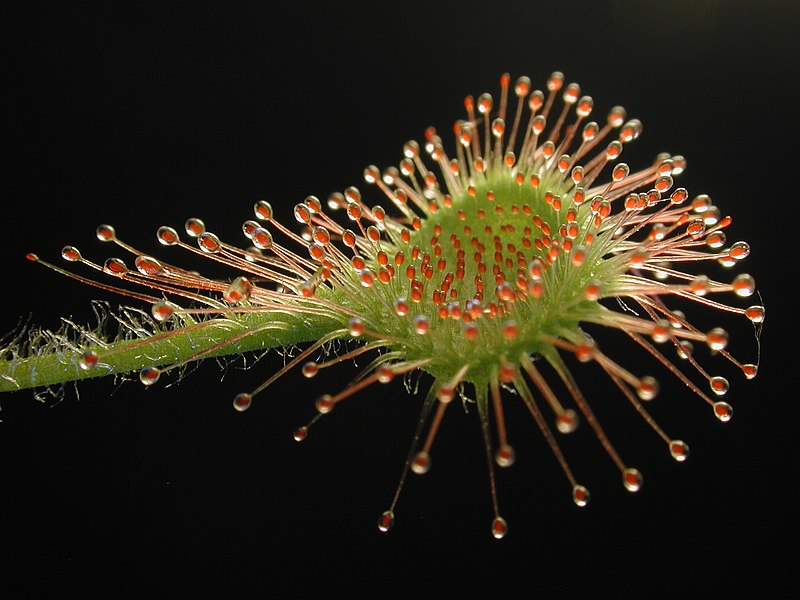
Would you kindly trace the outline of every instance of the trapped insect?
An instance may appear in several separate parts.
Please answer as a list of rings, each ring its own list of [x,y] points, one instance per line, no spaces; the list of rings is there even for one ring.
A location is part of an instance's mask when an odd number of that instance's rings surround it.
[[[510,467],[516,459],[503,411],[504,402],[523,402],[561,467],[576,506],[586,506],[591,496],[583,478],[574,474],[557,441],[584,421],[618,470],[624,488],[635,493],[643,484],[642,473],[616,451],[570,368],[571,362],[594,363],[650,427],[676,461],[687,460],[689,444],[663,430],[645,406],[658,396],[659,384],[652,375],[627,370],[623,355],[634,348],[682,382],[723,423],[734,411],[723,398],[731,384],[713,370],[723,360],[735,365],[747,380],[757,376],[758,360],[742,363],[726,350],[729,336],[720,326],[703,332],[674,303],[752,322],[758,334],[766,312],[762,305],[743,300],[755,294],[755,280],[744,272],[720,279],[712,274],[735,266],[751,252],[746,241],[728,242],[724,230],[733,222],[705,195],[692,196],[673,181],[687,166],[683,156],[661,155],[637,170],[620,161],[624,149],[642,133],[642,124],[616,105],[594,122],[594,100],[555,71],[542,90],[533,89],[530,78],[501,75],[499,97],[485,93],[465,98],[466,115],[454,124],[452,144],[431,126],[422,140],[405,143],[399,164],[382,170],[370,164],[363,172],[369,190],[352,187],[321,200],[311,195],[294,207],[298,232],[277,220],[269,201],[255,200],[251,218],[243,223],[244,248],[219,238],[197,217],[188,218],[181,233],[167,224],[156,230],[165,257],[148,256],[119,238],[111,225],[98,226],[97,237],[123,253],[95,263],[73,246],[63,247],[62,258],[80,270],[74,273],[28,253],[29,259],[83,283],[126,296],[151,312],[122,309],[120,334],[113,340],[74,326],[56,332],[36,330],[5,348],[0,366],[0,392],[46,386],[92,377],[137,372],[143,386],[155,385],[197,360],[283,347],[300,347],[282,369],[232,398],[234,409],[245,412],[279,378],[297,367],[307,377],[362,356],[371,362],[346,388],[318,397],[310,420],[293,433],[298,442],[339,403],[367,388],[423,371],[427,387],[418,426],[399,484],[378,523],[383,532],[393,527],[400,492],[409,473],[424,474],[431,468],[437,430],[454,399],[475,402],[486,453],[493,508],[491,533],[501,539],[509,528],[500,510],[493,469]],[[179,252],[189,252],[228,268],[231,276],[218,280],[181,267]],[[624,332],[631,344],[620,347],[586,335],[585,324]]]

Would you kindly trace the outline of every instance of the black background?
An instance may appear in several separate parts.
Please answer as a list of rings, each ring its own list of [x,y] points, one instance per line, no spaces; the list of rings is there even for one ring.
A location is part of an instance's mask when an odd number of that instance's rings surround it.
[[[624,153],[632,166],[644,165],[659,151],[684,154],[690,167],[678,181],[693,193],[708,193],[733,220],[728,239],[746,239],[754,250],[745,267],[755,276],[767,307],[760,377],[750,383],[730,372],[735,418],[724,426],[682,386],[666,381],[654,413],[667,430],[691,443],[692,457],[678,466],[649,430],[588,365],[575,370],[619,450],[646,475],[642,492],[630,495],[586,427],[564,444],[579,478],[594,494],[589,509],[575,509],[562,476],[526,412],[509,401],[508,427],[519,456],[515,467],[498,475],[501,508],[511,532],[499,543],[488,532],[492,516],[481,437],[474,411],[448,410],[429,475],[409,480],[397,510],[397,526],[385,536],[375,523],[391,499],[421,403],[398,383],[360,394],[339,407],[299,446],[290,433],[313,415],[313,399],[342,386],[358,370],[346,364],[309,382],[293,372],[243,415],[231,410],[230,398],[272,374],[282,359],[273,353],[246,372],[206,364],[175,386],[86,382],[59,403],[36,403],[26,391],[1,398],[0,540],[13,557],[1,579],[35,591],[55,583],[71,590],[104,589],[109,597],[132,596],[138,587],[187,594],[200,590],[293,597],[314,590],[344,589],[377,597],[400,591],[427,598],[433,591],[542,594],[546,597],[721,592],[732,589],[787,593],[796,546],[796,390],[790,386],[797,318],[787,312],[797,276],[794,204],[797,97],[790,90],[797,77],[799,13],[794,2],[550,2],[376,2],[304,6],[299,3],[135,3],[58,8],[33,4],[14,22],[19,39],[12,53],[6,144],[14,158],[4,179],[2,259],[6,302],[0,329],[10,332],[22,316],[52,328],[62,315],[90,323],[89,301],[99,294],[23,260],[28,250],[57,262],[61,246],[70,242],[99,260],[109,253],[93,239],[96,224],[111,222],[124,240],[156,253],[155,228],[197,216],[225,239],[235,241],[255,199],[268,198],[287,223],[295,202],[361,184],[363,166],[397,164],[403,143],[433,124],[444,133],[463,112],[463,96],[497,91],[499,74],[529,75],[538,88],[556,68],[594,97],[598,121],[617,103],[644,122],[644,135]],[[752,332],[746,320],[718,316],[744,361],[756,356]],[[618,359],[634,368],[639,353],[621,345]]]

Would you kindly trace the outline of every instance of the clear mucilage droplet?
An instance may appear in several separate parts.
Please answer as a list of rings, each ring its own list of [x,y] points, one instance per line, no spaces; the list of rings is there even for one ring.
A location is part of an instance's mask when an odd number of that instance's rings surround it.
[[[223,300],[232,304],[238,304],[249,300],[254,287],[248,278],[240,276],[233,280],[223,294]]]
[[[502,539],[508,532],[508,525],[506,521],[500,516],[498,516],[493,520],[491,529],[493,537],[496,539]]]
[[[140,370],[139,376],[141,383],[146,386],[150,386],[156,383],[160,377],[162,371],[157,367],[153,366],[149,366],[144,368]]]
[[[427,452],[418,452],[414,457],[411,463],[411,468],[414,473],[419,474],[424,474],[428,472],[430,468],[431,462],[430,457]]]
[[[577,506],[581,507],[585,507],[589,503],[590,497],[589,492],[587,488],[581,485],[575,485],[573,489],[573,500]]]
[[[513,465],[516,456],[513,447],[507,444],[503,444],[497,451],[495,456],[496,462],[500,467],[508,467]]]
[[[139,272],[144,275],[154,276],[161,275],[164,271],[163,267],[159,261],[152,257],[144,255],[140,255],[135,258],[134,264]]]
[[[99,357],[96,351],[92,350],[88,350],[79,356],[78,363],[80,368],[87,371],[95,368],[99,361]]]
[[[307,438],[309,430],[307,426],[302,426],[298,428],[293,432],[293,439],[297,442],[302,442]]]
[[[164,300],[160,300],[152,305],[151,309],[151,313],[154,319],[159,322],[164,322],[169,320],[174,315],[174,307],[168,302]]]
[[[640,490],[643,482],[642,474],[636,468],[627,468],[623,473],[623,484],[626,489],[631,492],[636,492]]]
[[[111,225],[104,224],[97,227],[96,231],[96,235],[99,240],[105,242],[109,242],[113,241],[116,237],[115,230]]]
[[[128,273],[128,269],[123,260],[116,258],[110,258],[105,261],[103,268],[103,271],[109,274],[120,277]]]
[[[378,527],[381,532],[388,532],[392,527],[394,525],[395,519],[394,513],[390,510],[383,512],[378,522]]]
[[[205,232],[205,224],[201,219],[197,218],[189,218],[185,223],[185,231],[190,237],[197,238]]]
[[[243,412],[249,409],[252,403],[252,396],[248,393],[241,393],[236,395],[233,401],[233,408],[239,412]]]
[[[165,246],[170,246],[174,245],[178,243],[180,238],[176,230],[171,227],[163,226],[158,229],[156,236],[159,243]]]
[[[62,258],[67,261],[71,262],[75,262],[81,260],[81,254],[78,249],[73,246],[65,246],[62,250]]]
[[[685,461],[689,454],[689,447],[686,443],[681,440],[672,440],[669,445],[670,453],[671,455],[676,461],[681,462]]]

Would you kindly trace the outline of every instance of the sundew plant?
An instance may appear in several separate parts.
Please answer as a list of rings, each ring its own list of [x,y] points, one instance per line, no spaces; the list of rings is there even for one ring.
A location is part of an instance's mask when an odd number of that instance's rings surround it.
[[[507,432],[504,403],[523,403],[560,466],[576,506],[585,507],[591,498],[584,479],[573,471],[557,440],[585,424],[618,470],[622,485],[633,493],[643,486],[643,474],[618,452],[591,408],[592,398],[572,373],[574,363],[593,363],[652,430],[675,460],[684,461],[690,452],[687,443],[668,434],[646,408],[659,394],[655,376],[626,369],[625,355],[635,351],[678,380],[720,421],[730,421],[733,409],[723,398],[731,385],[716,370],[721,362],[733,363],[747,380],[758,374],[758,343],[749,362],[741,362],[726,350],[729,335],[724,328],[698,329],[678,306],[705,309],[728,319],[750,320],[758,334],[766,312],[760,302],[746,300],[755,294],[754,278],[740,271],[719,279],[705,273],[735,267],[751,252],[746,241],[729,242],[724,231],[733,221],[705,195],[692,195],[674,182],[687,165],[683,156],[662,154],[642,167],[632,168],[620,157],[642,132],[642,124],[617,106],[594,118],[594,100],[555,71],[542,90],[534,89],[529,78],[501,75],[499,94],[464,98],[465,115],[447,133],[428,127],[422,140],[406,142],[397,166],[364,168],[365,187],[331,193],[324,201],[310,195],[294,207],[295,227],[277,221],[270,202],[255,198],[240,246],[213,234],[198,217],[189,218],[180,232],[167,224],[156,230],[164,255],[149,256],[118,237],[112,225],[99,225],[96,236],[116,251],[102,263],[87,259],[75,246],[64,246],[61,258],[74,267],[71,271],[29,253],[27,258],[60,274],[127,298],[126,304],[105,319],[118,325],[115,336],[76,326],[67,321],[59,332],[27,328],[5,346],[0,364],[0,391],[55,387],[85,378],[134,373],[145,387],[178,377],[186,366],[198,360],[285,348],[289,357],[282,369],[244,388],[231,402],[241,412],[263,397],[278,378],[297,368],[309,379],[358,357],[366,362],[346,388],[318,397],[308,423],[293,432],[298,442],[336,405],[372,386],[414,377],[424,391],[421,412],[399,483],[377,525],[384,532],[393,527],[400,491],[410,473],[424,474],[431,468],[437,431],[452,404],[474,404],[486,453],[493,510],[490,533],[501,539],[509,527],[500,512],[494,470],[515,463],[514,443]],[[226,268],[230,276],[215,279],[180,266],[186,252]],[[603,343],[603,328],[621,331],[629,344]]]

